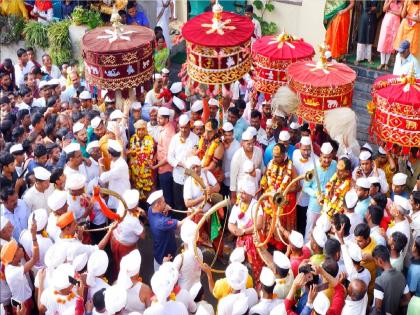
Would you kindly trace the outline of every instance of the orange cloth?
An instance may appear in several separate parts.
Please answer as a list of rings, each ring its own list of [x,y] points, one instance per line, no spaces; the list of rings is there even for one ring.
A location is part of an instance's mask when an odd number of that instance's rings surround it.
[[[108,143],[109,137],[108,135],[104,135],[99,141],[99,147],[102,154],[103,158],[104,167],[106,171],[109,171],[110,168],[111,158],[108,151]]]
[[[18,244],[17,244],[16,240],[12,239],[12,240],[2,247],[0,257],[1,255],[1,261],[4,265],[8,265],[13,259],[15,255],[18,248]]]
[[[112,236],[110,244],[111,244],[111,250],[113,258],[113,264],[114,268],[113,273],[115,280],[118,276],[120,268],[120,263],[122,258],[137,248],[137,244],[133,244],[129,246],[125,245],[121,243]]]
[[[350,10],[342,14],[337,14],[332,20],[328,26],[325,39],[326,43],[330,48],[331,53],[333,58],[338,58],[347,53],[348,47],[349,30],[350,22]]]
[[[394,42],[394,49],[397,49],[403,40],[408,40],[410,43],[410,50],[411,54],[415,55],[418,51],[419,47],[420,29],[420,22],[415,23],[413,20],[409,19],[410,16],[415,16],[420,17],[420,3],[415,4],[411,1],[407,9],[407,15],[402,21],[399,27],[397,35]]]
[[[63,229],[74,221],[75,221],[74,213],[70,211],[60,215],[60,216],[57,221],[56,225],[61,229]]]

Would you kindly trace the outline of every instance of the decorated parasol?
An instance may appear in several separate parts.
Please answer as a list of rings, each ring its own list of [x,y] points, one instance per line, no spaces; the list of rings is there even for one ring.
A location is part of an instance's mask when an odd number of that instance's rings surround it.
[[[119,14],[114,10],[111,19],[113,23],[112,27],[102,27],[96,28],[86,33],[82,39],[82,56],[84,60],[85,68],[85,76],[88,83],[93,86],[108,90],[108,94],[112,97],[121,95],[126,98],[129,96],[129,91],[135,88],[140,90],[140,87],[150,82],[153,72],[153,55],[154,33],[151,29],[144,27],[132,25],[121,25]]]
[[[217,0],[213,7],[213,12],[206,12],[199,15],[186,22],[182,29],[182,36],[186,41],[187,60],[181,73],[185,73],[183,81],[192,80],[194,88],[200,83],[207,84],[211,94],[217,86],[219,95],[219,103],[221,99],[222,85],[229,89],[229,84],[242,78],[245,74],[249,72],[251,65],[251,38],[254,31],[254,27],[252,21],[247,17],[229,12],[224,12],[222,7]],[[222,108],[220,103],[219,110],[219,121],[222,122]]]
[[[300,120],[304,120],[312,124],[322,124],[325,112],[329,110],[344,107],[351,107],[352,101],[353,89],[356,77],[356,73],[349,67],[340,63],[328,63],[325,54],[326,49],[325,45],[320,45],[320,58],[318,62],[309,62],[303,61],[291,64],[287,69],[287,79],[289,87],[296,92],[299,99],[299,104],[296,113],[299,116]]]
[[[415,78],[414,68],[410,72],[407,76],[387,75],[377,78],[372,87],[372,101],[368,105],[368,112],[372,115],[370,131],[374,139],[380,144],[386,143],[386,148],[391,149],[393,143],[401,146],[404,154],[408,154],[411,147],[420,147],[420,79]]]
[[[315,53],[313,47],[308,43],[301,39],[296,38],[283,32],[282,34],[275,36],[265,36],[255,41],[252,47],[252,52],[253,64],[255,71],[254,79],[255,81],[254,86],[257,91],[270,95],[274,94],[279,87],[287,84],[286,75],[286,70],[289,65],[298,61],[311,61]]]

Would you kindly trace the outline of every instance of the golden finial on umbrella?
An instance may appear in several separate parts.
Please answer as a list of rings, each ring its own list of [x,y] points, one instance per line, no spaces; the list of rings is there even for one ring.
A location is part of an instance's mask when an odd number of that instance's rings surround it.
[[[224,35],[224,30],[233,30],[237,28],[233,26],[229,26],[227,25],[231,23],[231,19],[228,19],[224,21],[222,21],[222,17],[223,7],[219,4],[218,0],[216,0],[216,2],[213,6],[212,11],[213,13],[212,24],[205,23],[201,25],[201,26],[205,28],[209,28],[206,32],[206,34],[210,34],[216,32],[220,35]]]

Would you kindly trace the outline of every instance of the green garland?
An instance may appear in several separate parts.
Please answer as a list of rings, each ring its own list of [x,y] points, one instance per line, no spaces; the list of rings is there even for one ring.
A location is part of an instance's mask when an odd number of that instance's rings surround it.
[[[73,11],[71,17],[72,20],[75,25],[87,25],[89,30],[90,30],[103,25],[103,21],[99,12],[98,11],[88,10],[80,6],[77,6]]]

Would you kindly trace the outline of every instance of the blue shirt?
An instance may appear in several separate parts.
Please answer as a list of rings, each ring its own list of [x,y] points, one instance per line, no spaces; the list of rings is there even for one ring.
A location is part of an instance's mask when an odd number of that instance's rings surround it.
[[[153,240],[153,253],[154,257],[158,264],[162,264],[163,258],[169,254],[173,257],[175,257],[177,248],[175,236],[175,231],[177,227],[178,220],[174,219],[173,220],[170,216],[166,216],[159,212],[153,212],[151,207],[149,207],[148,212],[148,218],[151,232]]]
[[[234,126],[234,136],[236,140],[240,142],[242,139],[242,133],[248,128],[248,124],[245,119],[241,117],[236,122]]]
[[[22,231],[28,228],[28,220],[30,212],[26,204],[22,199],[18,199],[16,208],[12,212],[5,207],[3,203],[1,206],[1,215],[5,217],[10,221],[14,228],[12,236],[15,240],[19,240],[19,237]]]
[[[127,24],[129,25],[133,23],[134,22],[139,25],[144,26],[149,26],[149,22],[146,16],[143,12],[139,11],[138,10],[135,17],[133,17],[129,15],[127,15]]]
[[[309,201],[308,210],[316,213],[320,213],[321,209],[321,205],[319,204],[317,199],[318,195],[318,190],[317,183],[314,177],[313,180],[309,182],[305,181],[303,187],[303,191],[309,195]],[[324,194],[326,190],[326,185],[331,178],[336,172],[336,166],[337,162],[333,160],[330,166],[325,170],[320,166],[319,161],[316,162],[318,175],[320,182],[321,190]]]
[[[410,198],[410,196],[408,192],[407,191],[403,191],[399,196],[406,198],[408,201]],[[394,201],[394,196],[395,196],[394,192],[391,192],[390,195],[391,200]]]
[[[416,296],[420,296],[420,260],[411,260],[411,263],[408,270],[407,275],[407,284],[410,292],[414,293]]]
[[[363,220],[368,209],[368,207],[370,203],[371,197],[369,197],[364,200],[361,201],[359,200],[356,205],[355,208],[354,212],[359,215]]]
[[[277,143],[276,141],[271,141],[264,152],[263,159],[265,166],[269,165],[268,164],[272,159],[272,151],[274,147]],[[293,153],[295,149],[295,146],[291,144],[289,144],[287,154],[289,159],[292,160],[293,158]]]

